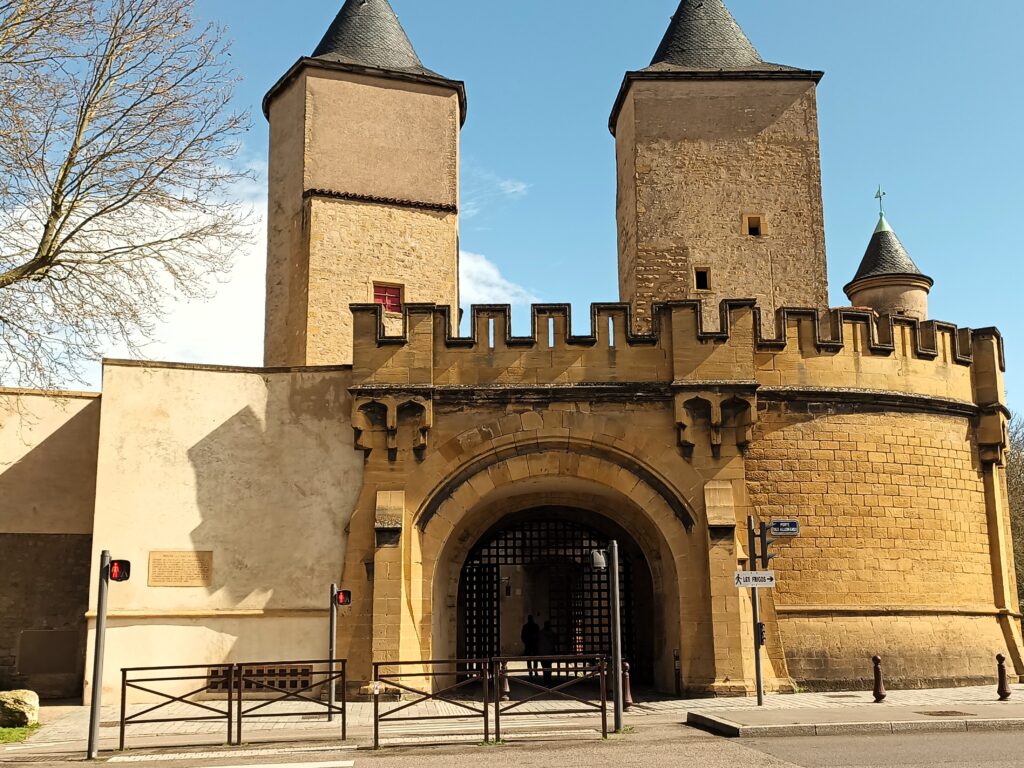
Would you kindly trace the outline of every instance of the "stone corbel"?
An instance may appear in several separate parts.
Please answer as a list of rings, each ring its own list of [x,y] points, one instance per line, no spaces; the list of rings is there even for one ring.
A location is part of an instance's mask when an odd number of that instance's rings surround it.
[[[1009,434],[1007,417],[1003,408],[997,406],[985,408],[979,420],[977,430],[977,437],[980,459],[983,463],[1003,466],[1005,461],[1005,453],[1009,444]]]
[[[694,436],[694,421],[690,412],[686,406],[688,399],[688,395],[680,393],[675,396],[674,411],[675,409],[675,419],[678,431],[678,441],[680,446],[684,448],[692,448],[695,444],[691,438]]]
[[[735,407],[736,445],[744,450],[753,439],[753,432],[757,419],[757,403],[756,394],[738,394],[730,392],[692,391],[680,392],[675,395],[674,408],[679,444],[685,450],[690,450],[695,446],[697,422],[692,407],[699,403],[707,406],[709,442],[713,451],[719,451],[723,441],[723,431],[732,412],[731,406]]]
[[[425,450],[428,444],[428,435],[433,426],[433,409],[431,399],[419,396],[406,397],[400,396],[381,396],[367,397],[355,397],[353,404],[352,422],[355,436],[355,447],[360,450],[369,451],[374,447],[371,440],[367,439],[367,434],[383,431],[385,435],[385,444],[390,453],[398,450],[398,432],[401,425],[403,408],[413,405],[421,417],[413,441],[413,448],[417,451]],[[373,406],[377,406],[384,411],[383,425],[374,424],[369,413]]]
[[[737,443],[743,450],[753,442],[754,430],[758,420],[758,415],[757,396],[755,394],[741,398],[736,398],[747,405],[737,416]]]

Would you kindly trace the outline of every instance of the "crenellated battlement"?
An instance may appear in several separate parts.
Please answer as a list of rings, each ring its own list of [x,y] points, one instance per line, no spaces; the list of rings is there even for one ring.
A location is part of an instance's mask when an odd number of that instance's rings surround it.
[[[793,388],[893,392],[984,405],[1002,405],[1003,340],[996,329],[970,330],[943,322],[884,316],[858,309],[834,309],[824,314],[805,308],[782,308],[775,313],[775,335],[766,335],[760,309],[753,300],[727,300],[720,303],[718,330],[704,327],[701,301],[681,301],[655,305],[651,334],[638,333],[627,304],[592,304],[587,334],[573,333],[572,308],[566,304],[533,305],[530,335],[513,336],[510,305],[481,305],[472,307],[468,336],[456,336],[449,307],[411,303],[403,309],[400,333],[387,334],[383,309],[376,305],[353,305],[355,336],[354,359],[355,385],[484,386],[510,387],[629,383],[658,383],[678,387],[746,385]]]

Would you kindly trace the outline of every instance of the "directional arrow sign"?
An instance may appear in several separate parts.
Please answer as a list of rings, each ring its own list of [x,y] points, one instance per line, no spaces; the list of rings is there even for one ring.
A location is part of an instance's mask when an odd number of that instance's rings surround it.
[[[774,588],[776,584],[775,571],[752,572],[750,571],[740,571],[735,574],[735,587],[740,588]]]

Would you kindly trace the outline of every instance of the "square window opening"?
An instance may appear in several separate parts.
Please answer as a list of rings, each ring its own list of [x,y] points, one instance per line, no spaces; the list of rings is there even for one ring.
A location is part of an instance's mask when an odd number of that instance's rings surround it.
[[[696,290],[702,291],[706,291],[710,290],[710,271],[707,269],[695,269],[695,284]]]
[[[378,284],[374,284],[374,303],[383,306],[384,311],[394,313],[401,313],[403,306],[403,286]]]
[[[761,237],[763,234],[763,228],[762,217],[758,216],[749,216],[747,219],[747,234],[752,237]]]

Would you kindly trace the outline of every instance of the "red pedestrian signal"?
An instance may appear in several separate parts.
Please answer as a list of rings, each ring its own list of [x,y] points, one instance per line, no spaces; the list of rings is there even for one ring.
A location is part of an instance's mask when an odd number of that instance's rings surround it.
[[[349,606],[352,602],[352,594],[350,590],[337,590],[335,598],[337,606]]]
[[[124,582],[129,580],[130,576],[131,565],[130,561],[124,560],[111,560],[109,568],[109,577],[111,581],[118,582]]]

